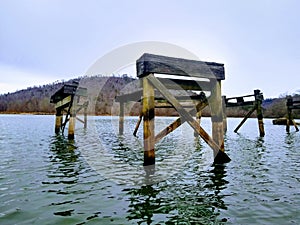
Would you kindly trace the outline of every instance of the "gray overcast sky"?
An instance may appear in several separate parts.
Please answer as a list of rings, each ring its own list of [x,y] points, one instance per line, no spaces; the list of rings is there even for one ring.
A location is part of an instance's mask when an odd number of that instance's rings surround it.
[[[95,61],[105,54],[118,47],[136,42],[149,41],[157,41],[171,43],[186,49],[197,55],[200,60],[225,63],[226,79],[223,83],[223,94],[234,96],[252,93],[253,89],[259,88],[263,91],[265,98],[274,97],[286,92],[293,93],[300,89],[299,71],[300,59],[300,1],[294,0],[253,0],[249,1],[231,0],[218,1],[214,0],[156,1],[87,0],[0,0],[0,93],[11,92],[32,86],[50,83],[58,80],[74,78],[84,74]]]

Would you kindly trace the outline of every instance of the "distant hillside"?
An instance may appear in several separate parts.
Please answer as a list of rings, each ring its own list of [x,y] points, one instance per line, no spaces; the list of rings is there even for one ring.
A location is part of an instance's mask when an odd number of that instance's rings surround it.
[[[76,78],[65,82],[55,82],[47,85],[30,87],[29,88],[12,93],[4,94],[0,95],[0,113],[26,113],[49,114],[54,114],[55,112],[54,104],[50,104],[50,97],[66,83],[69,83],[75,80],[78,81],[81,87],[87,87],[90,104],[88,110],[88,114],[101,115],[108,115],[115,114],[118,110],[118,105],[114,101],[116,96],[122,93],[134,90],[138,90],[139,86],[139,81],[133,78],[124,75],[120,77],[109,77],[97,76]],[[286,116],[286,101],[284,96],[280,98],[268,99],[263,101],[264,117],[267,118],[274,118]],[[227,108],[227,115],[230,117],[243,117],[248,112],[251,107]],[[131,115],[138,115],[140,110],[140,103],[130,103],[125,105],[125,111]],[[156,111],[158,115],[178,115],[173,109],[160,109]],[[295,110],[293,113],[296,118],[300,118],[300,112]],[[210,114],[209,109],[205,109],[202,116],[207,116]],[[293,97],[300,98],[300,95],[294,93]]]

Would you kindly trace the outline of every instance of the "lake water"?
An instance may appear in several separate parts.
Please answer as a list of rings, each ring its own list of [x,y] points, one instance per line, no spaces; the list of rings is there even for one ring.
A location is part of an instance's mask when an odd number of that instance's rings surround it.
[[[273,126],[271,120],[264,119],[266,135],[263,139],[258,136],[257,122],[254,118],[247,121],[237,135],[233,131],[241,119],[229,118],[225,142],[225,148],[232,161],[223,167],[212,167],[212,151],[201,139],[193,137],[193,130],[185,124],[156,145],[156,165],[154,174],[149,174],[147,168],[143,168],[142,135],[140,127],[137,139],[132,134],[137,118],[133,117],[125,118],[125,135],[119,136],[117,130],[117,117],[89,117],[88,129],[84,130],[81,124],[77,123],[75,141],[69,141],[61,135],[54,135],[54,116],[20,115],[0,115],[0,225],[24,224],[187,224],[300,224],[300,134],[291,129],[291,134],[286,134],[284,126]],[[157,118],[156,125],[157,131],[175,119],[173,118]],[[203,117],[201,124],[210,133],[210,120]]]

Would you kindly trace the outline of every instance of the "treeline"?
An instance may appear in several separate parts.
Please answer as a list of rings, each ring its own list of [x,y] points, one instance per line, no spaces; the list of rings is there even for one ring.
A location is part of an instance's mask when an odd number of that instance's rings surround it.
[[[119,108],[119,104],[115,102],[115,97],[123,93],[127,93],[139,89],[139,80],[127,76],[127,75],[107,77],[97,75],[89,77],[86,76],[66,81],[57,81],[51,84],[40,86],[29,87],[29,88],[12,93],[9,93],[0,95],[0,113],[25,113],[48,114],[55,114],[55,109],[54,104],[50,103],[50,97],[66,83],[70,83],[75,80],[78,81],[81,87],[86,87],[88,91],[88,100],[90,103],[88,109],[88,113],[94,115],[117,115]],[[263,113],[265,118],[276,118],[285,116],[287,112],[286,109],[286,101],[285,96],[280,96],[280,98],[268,99],[264,100],[263,105]],[[250,110],[251,106],[247,107],[227,108],[227,116],[232,117],[242,117]],[[139,115],[141,109],[139,103],[129,103],[125,105],[125,112],[129,115]],[[157,115],[178,115],[174,109],[159,109],[155,111]],[[203,116],[210,116],[210,111],[208,106],[203,112]],[[295,118],[300,118],[300,110],[295,110],[293,113]],[[300,98],[300,94],[294,94],[294,98]]]

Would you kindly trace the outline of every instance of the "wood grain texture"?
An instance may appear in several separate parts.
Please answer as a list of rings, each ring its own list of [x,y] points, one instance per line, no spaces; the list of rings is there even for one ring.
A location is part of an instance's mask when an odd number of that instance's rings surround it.
[[[145,53],[138,59],[136,63],[137,69],[137,77],[143,77],[151,73],[164,74],[176,75],[181,76],[192,76],[196,77],[223,80],[225,79],[224,64],[217,63],[213,62],[208,62],[177,58],[164,56]]]

